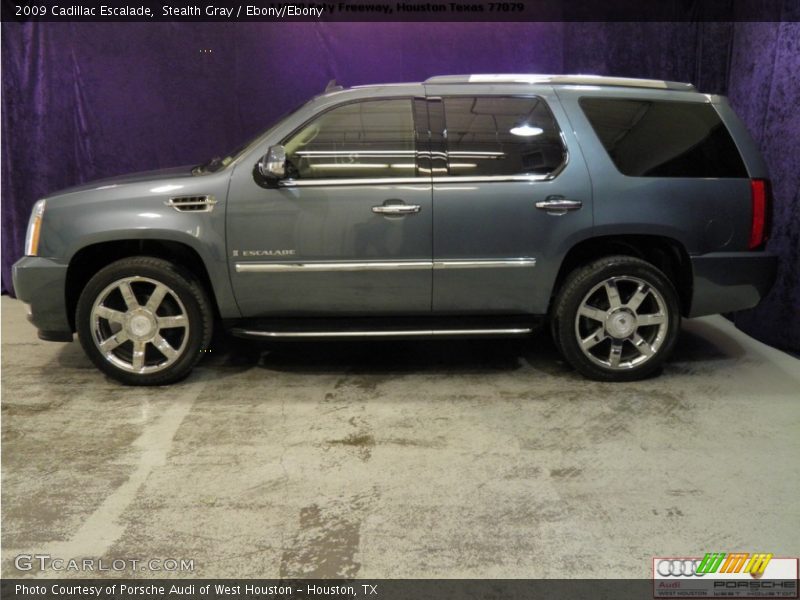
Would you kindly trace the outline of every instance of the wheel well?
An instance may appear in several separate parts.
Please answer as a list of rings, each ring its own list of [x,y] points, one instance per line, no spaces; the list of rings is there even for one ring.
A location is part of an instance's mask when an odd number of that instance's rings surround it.
[[[567,275],[576,268],[602,257],[619,254],[637,257],[650,263],[667,275],[675,287],[681,303],[681,311],[684,316],[688,314],[691,302],[693,281],[691,264],[688,254],[682,244],[676,240],[667,237],[644,235],[621,235],[593,238],[582,241],[569,250],[562,263],[554,285],[551,300],[551,308],[554,299]]]
[[[149,256],[161,258],[180,265],[191,272],[204,287],[214,310],[215,317],[219,319],[219,311],[211,282],[201,257],[194,249],[183,243],[165,240],[115,240],[91,245],[81,249],[72,257],[67,271],[66,284],[66,304],[71,327],[75,332],[75,313],[80,294],[92,276],[105,266],[123,258],[134,256]]]

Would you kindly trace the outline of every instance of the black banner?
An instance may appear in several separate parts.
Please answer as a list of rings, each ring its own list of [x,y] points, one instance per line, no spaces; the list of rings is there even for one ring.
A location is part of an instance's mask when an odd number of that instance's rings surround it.
[[[89,600],[181,600],[341,600],[349,598],[380,600],[526,600],[543,599],[566,600],[640,600],[658,598],[734,598],[738,597],[763,598],[797,598],[797,580],[754,580],[740,582],[725,580],[704,581],[705,586],[702,592],[680,578],[662,585],[663,581],[643,580],[540,580],[521,579],[509,580],[296,580],[261,580],[249,579],[239,580],[111,579],[4,579],[1,584],[2,600]]]
[[[334,22],[410,22],[483,21],[494,22],[632,21],[800,21],[800,2],[793,0],[666,0],[655,2],[636,0],[446,0],[317,0],[297,2],[278,2],[270,0],[109,0],[105,2],[93,0],[2,0],[2,20],[22,22],[33,21],[108,21],[283,22],[315,21]]]

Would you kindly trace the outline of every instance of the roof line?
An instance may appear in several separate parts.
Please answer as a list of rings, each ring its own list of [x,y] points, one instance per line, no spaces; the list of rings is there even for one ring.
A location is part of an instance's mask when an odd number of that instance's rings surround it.
[[[559,75],[537,74],[474,74],[470,75],[456,75],[434,76],[424,81],[425,84],[455,84],[478,83],[519,84],[577,85],[589,85],[627,87],[685,91],[697,91],[694,85],[687,83],[663,80],[600,76],[594,75]]]

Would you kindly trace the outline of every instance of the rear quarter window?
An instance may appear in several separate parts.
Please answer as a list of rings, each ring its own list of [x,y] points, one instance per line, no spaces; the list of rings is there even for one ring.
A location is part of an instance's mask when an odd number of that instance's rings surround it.
[[[617,169],[626,176],[649,177],[746,178],[748,174],[737,148],[727,129],[712,105],[701,103],[611,98],[584,97],[580,99],[580,106]]]

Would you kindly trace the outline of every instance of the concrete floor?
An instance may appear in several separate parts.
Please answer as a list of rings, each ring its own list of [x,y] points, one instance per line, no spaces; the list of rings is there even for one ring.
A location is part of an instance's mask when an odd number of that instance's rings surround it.
[[[12,565],[18,553],[113,559],[194,559],[194,577],[583,577],[650,577],[651,556],[698,556],[708,551],[767,551],[783,557],[800,555],[800,361],[752,340],[719,316],[686,322],[674,359],[659,379],[629,384],[599,384],[582,379],[562,363],[544,333],[535,341],[485,341],[292,345],[257,351],[232,341],[204,361],[186,383],[159,389],[124,388],[103,377],[86,359],[78,345],[38,342],[19,302],[2,297],[2,576],[26,576]],[[144,571],[137,576],[164,576],[170,573]]]

